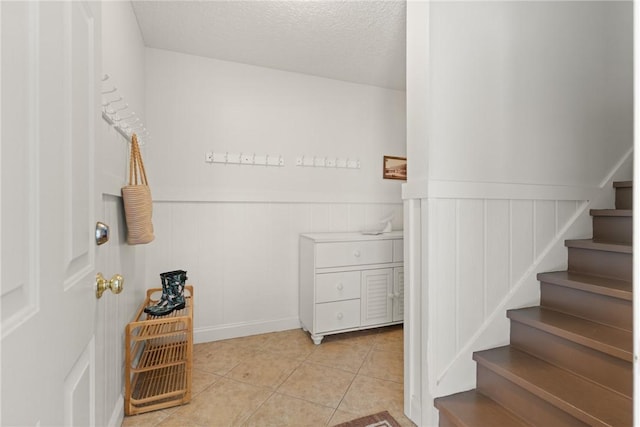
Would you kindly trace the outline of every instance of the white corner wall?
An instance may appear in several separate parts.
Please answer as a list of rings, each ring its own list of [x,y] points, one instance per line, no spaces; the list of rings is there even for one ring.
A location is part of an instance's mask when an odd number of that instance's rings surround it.
[[[146,114],[151,137],[145,158],[154,200],[155,241],[148,245],[146,279],[148,286],[159,284],[158,273],[178,268],[187,270],[196,295],[195,338],[198,342],[298,327],[298,235],[303,232],[356,231],[377,224],[378,220],[391,213],[395,214],[394,229],[402,229],[403,220],[400,181],[382,180],[382,155],[405,156],[405,92],[397,91],[154,49],[146,49]],[[285,167],[213,164],[205,163],[205,153],[210,152],[277,154],[285,158]],[[361,169],[332,169],[295,166],[295,158],[302,155],[345,157],[360,160]]]
[[[421,291],[419,324],[421,343],[414,352],[424,361],[421,372],[421,411],[413,410],[419,425],[437,426],[437,415],[432,398],[475,387],[475,370],[471,352],[508,343],[509,326],[504,310],[539,303],[539,285],[534,275],[540,271],[564,269],[567,260],[563,239],[591,236],[588,208],[613,206],[611,179],[630,179],[633,137],[632,2],[479,2],[420,2],[408,5],[407,16],[417,10],[423,23],[408,24],[408,38],[423,38],[408,42],[408,62],[430,64],[425,76],[408,73],[407,89],[425,90],[422,96],[408,95],[408,153],[426,153],[418,167],[424,176],[411,176],[403,190],[404,204],[420,210],[405,226],[405,234],[422,240],[407,257],[414,263],[419,262],[418,275],[409,275],[408,288]]]
[[[126,324],[131,321],[139,305],[144,300],[146,285],[144,278],[145,268],[145,248],[141,246],[130,246],[126,244],[126,228],[121,196],[121,187],[127,183],[128,141],[103,120],[96,124],[101,130],[101,137],[97,148],[103,169],[103,176],[108,176],[103,183],[103,210],[97,219],[109,225],[111,233],[110,241],[99,248],[100,266],[105,276],[121,273],[125,279],[124,291],[119,296],[107,295],[97,303],[96,357],[101,359],[97,366],[104,366],[104,370],[96,373],[99,386],[96,391],[97,408],[96,413],[96,425],[119,426],[124,416],[123,407],[123,378],[122,374],[124,353],[123,332]],[[145,93],[144,76],[144,44],[130,2],[102,2],[102,68],[96,72],[109,75],[110,79],[103,83],[103,91],[117,86],[119,95],[123,96],[130,109],[144,120]],[[104,99],[113,99],[112,95],[105,95]]]

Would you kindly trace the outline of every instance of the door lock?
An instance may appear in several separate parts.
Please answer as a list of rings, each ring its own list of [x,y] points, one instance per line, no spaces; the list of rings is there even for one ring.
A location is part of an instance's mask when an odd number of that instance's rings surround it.
[[[95,235],[96,244],[101,245],[109,241],[109,226],[101,222],[96,222]]]

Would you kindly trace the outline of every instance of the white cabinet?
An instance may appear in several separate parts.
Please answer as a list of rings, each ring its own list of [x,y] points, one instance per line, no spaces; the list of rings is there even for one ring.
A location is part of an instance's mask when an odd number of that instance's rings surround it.
[[[315,344],[319,344],[325,335],[399,323],[403,321],[404,302],[403,247],[402,232],[398,231],[374,236],[357,233],[326,233],[304,234],[300,236],[300,272],[299,312],[301,324],[304,330],[309,331]]]
[[[404,316],[404,267],[394,267],[394,280],[393,284],[394,302],[392,318],[393,322],[402,321]]]

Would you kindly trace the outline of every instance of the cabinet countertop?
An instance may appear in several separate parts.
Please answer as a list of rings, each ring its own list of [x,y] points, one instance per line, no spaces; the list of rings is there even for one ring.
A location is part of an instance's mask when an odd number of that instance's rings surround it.
[[[328,242],[351,241],[385,240],[395,239],[399,239],[403,238],[403,230],[398,230],[385,233],[377,234],[378,235],[363,234],[360,232],[337,232],[315,233],[307,233],[299,235],[303,238],[311,239],[316,242]]]

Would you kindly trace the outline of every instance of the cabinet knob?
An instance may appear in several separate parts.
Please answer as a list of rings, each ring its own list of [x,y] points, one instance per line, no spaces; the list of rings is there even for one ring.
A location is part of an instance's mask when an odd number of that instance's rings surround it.
[[[343,317],[343,313],[339,312],[338,314],[337,312],[337,319],[342,319]]]
[[[356,257],[360,257],[361,255],[361,254],[360,250],[355,250],[353,254]]]
[[[339,291],[343,290],[343,283],[338,283],[336,287]]]

